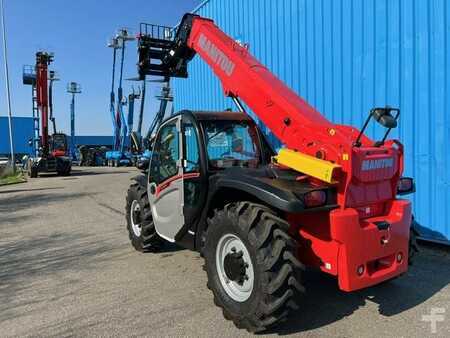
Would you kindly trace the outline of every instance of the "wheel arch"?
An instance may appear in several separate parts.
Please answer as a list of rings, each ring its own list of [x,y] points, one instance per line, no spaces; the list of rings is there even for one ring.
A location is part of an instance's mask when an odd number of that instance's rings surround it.
[[[139,174],[139,175],[132,177],[131,180],[137,182],[139,186],[147,190],[147,174]]]
[[[273,204],[274,196],[270,197],[268,193],[262,193],[255,188],[252,189],[249,185],[245,190],[242,185],[230,184],[222,184],[218,183],[213,190],[208,196],[202,217],[202,221],[198,224],[196,240],[196,249],[200,251],[205,239],[204,234],[208,227],[207,219],[213,215],[216,208],[221,208],[230,203],[235,202],[246,201],[266,206],[273,210],[276,214],[280,215],[288,210],[280,208]]]
[[[283,211],[270,205],[267,200],[263,199],[259,196],[253,193],[240,188],[224,186],[220,186],[214,192],[210,198],[208,202],[207,208],[207,216],[211,216],[216,208],[219,208],[233,202],[246,201],[252,202],[258,204],[266,205],[275,211],[279,212]]]
[[[215,209],[223,207],[229,203],[242,201],[246,201],[265,206],[269,208],[279,216],[283,218],[285,214],[291,214],[328,210],[334,209],[336,206],[331,196],[333,195],[332,190],[327,187],[315,187],[304,185],[303,183],[294,181],[287,181],[281,178],[269,179],[265,177],[252,177],[248,175],[234,175],[226,174],[218,177],[210,184],[210,192],[207,198],[206,204],[196,230],[196,248],[200,251],[204,241],[204,233],[208,226],[207,221],[208,217],[211,217]],[[304,186],[302,193],[319,189],[327,191],[328,198],[326,205],[312,208],[306,208],[302,198],[292,188],[293,184]]]

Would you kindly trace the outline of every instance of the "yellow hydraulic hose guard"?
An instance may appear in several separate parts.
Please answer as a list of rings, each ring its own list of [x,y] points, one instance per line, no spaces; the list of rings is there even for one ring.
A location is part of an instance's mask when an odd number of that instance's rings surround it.
[[[295,170],[302,173],[316,178],[325,182],[334,184],[333,178],[336,170],[339,170],[340,165],[335,164],[328,161],[319,159],[312,156],[308,155],[295,151],[283,148],[279,151],[278,155],[274,157],[274,161],[277,163]]]

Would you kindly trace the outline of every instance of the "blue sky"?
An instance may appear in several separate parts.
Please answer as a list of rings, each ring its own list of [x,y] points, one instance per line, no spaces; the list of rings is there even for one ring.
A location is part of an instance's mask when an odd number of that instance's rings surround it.
[[[31,87],[22,85],[22,67],[26,64],[34,64],[36,50],[47,50],[55,53],[55,60],[51,68],[59,73],[61,80],[54,85],[54,112],[58,129],[68,133],[70,127],[69,114],[70,96],[66,92],[66,84],[70,81],[80,82],[83,91],[76,99],[76,131],[78,135],[112,135],[112,126],[108,109],[111,80],[112,50],[106,46],[109,39],[121,27],[127,27],[137,34],[140,21],[169,26],[175,25],[181,18],[183,14],[195,8],[202,0],[126,0],[122,1],[110,0],[4,0],[5,4],[13,114],[17,116],[31,116]],[[157,92],[156,84],[147,90],[144,129],[148,126],[159,104],[154,97]],[[137,58],[135,42],[131,42],[128,47],[125,63],[124,78],[136,76],[136,62]],[[3,53],[1,53],[0,92],[0,115],[7,115],[7,110],[3,64]],[[124,85],[124,93],[128,94],[133,83],[126,81]]]

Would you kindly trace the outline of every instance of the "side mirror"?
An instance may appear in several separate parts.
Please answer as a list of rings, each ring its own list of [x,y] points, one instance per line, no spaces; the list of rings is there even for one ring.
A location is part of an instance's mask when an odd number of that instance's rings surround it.
[[[370,112],[359,134],[356,139],[352,146],[359,147],[361,146],[361,138],[369,123],[371,118],[372,118],[378,123],[387,129],[384,136],[382,140],[375,142],[374,146],[377,147],[383,145],[391,129],[396,128],[398,119],[401,111],[397,108],[392,108],[388,106],[384,108],[373,108]],[[395,116],[392,115],[391,112],[396,112]]]
[[[404,195],[408,194],[416,192],[415,191],[415,184],[413,178],[409,177],[401,177],[399,180],[397,188],[397,194],[400,195]]]
[[[395,118],[393,117],[391,113],[392,109],[390,108],[377,108],[373,109],[371,114],[375,121],[376,121],[381,125],[386,128],[390,129],[398,127],[397,126],[397,122]]]

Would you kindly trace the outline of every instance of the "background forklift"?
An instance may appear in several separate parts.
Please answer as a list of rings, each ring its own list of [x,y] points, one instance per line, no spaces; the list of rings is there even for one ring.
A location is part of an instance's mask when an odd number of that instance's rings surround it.
[[[215,304],[222,308],[224,316],[238,327],[254,332],[262,331],[283,321],[290,314],[297,314],[300,300],[298,295],[303,292],[302,273],[306,265],[336,277],[340,289],[350,292],[391,280],[406,272],[414,244],[410,231],[412,219],[410,202],[396,196],[414,192],[413,179],[403,177],[403,146],[399,141],[386,139],[390,130],[396,127],[400,111],[388,107],[372,109],[361,131],[349,126],[337,125],[329,121],[279,80],[250,54],[247,46],[243,46],[226,35],[211,20],[187,13],[180,24],[174,37],[167,33],[168,27],[142,24],[139,39],[139,76],[187,77],[187,63],[197,54],[208,64],[221,81],[225,94],[233,99],[239,112],[197,112],[184,110],[164,121],[159,127],[152,145],[152,155],[147,175],[138,176],[128,190],[126,201],[126,219],[131,244],[139,251],[157,250],[166,240],[197,251],[204,257],[209,289],[213,291]],[[241,98],[256,115],[286,146],[275,154],[253,120],[246,114]],[[387,129],[383,138],[376,143],[363,134],[372,118]]]
[[[23,80],[24,85],[32,85],[33,101],[33,115],[35,119],[35,139],[30,141],[32,146],[34,146],[34,155],[28,159],[27,166],[27,171],[30,178],[36,178],[40,172],[55,172],[59,175],[70,175],[71,169],[71,160],[68,153],[69,152],[67,138],[65,134],[56,132],[56,124],[53,116],[52,93],[52,83],[56,80],[55,73],[48,70],[48,66],[53,60],[53,54],[41,51],[36,53],[36,67],[24,67]],[[53,127],[53,134],[49,136],[48,125],[49,119],[52,123]],[[39,119],[41,123],[40,134],[39,133]]]

